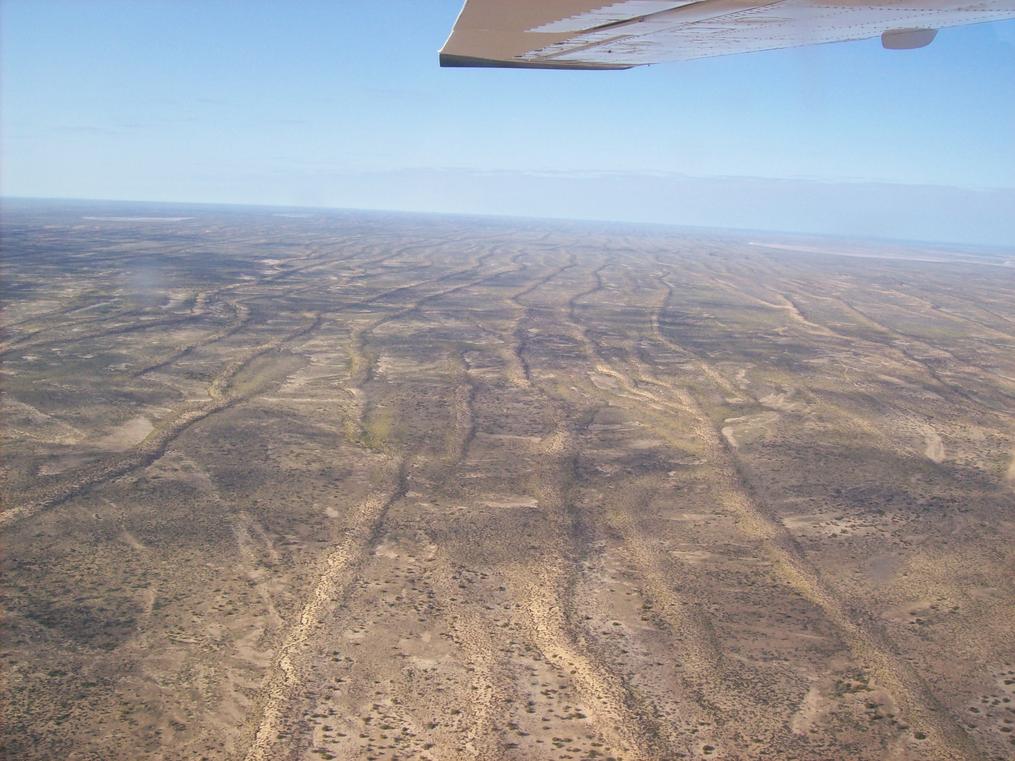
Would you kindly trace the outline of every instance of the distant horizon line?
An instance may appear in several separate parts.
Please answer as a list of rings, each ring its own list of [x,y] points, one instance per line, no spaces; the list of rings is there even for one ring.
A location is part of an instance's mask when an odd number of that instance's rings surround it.
[[[784,229],[728,226],[723,227],[665,222],[657,222],[585,217],[542,217],[526,215],[369,207],[321,206],[291,204],[214,201],[190,201],[112,198],[91,198],[60,196],[23,196],[0,194],[0,218],[5,203],[11,201],[82,204],[92,203],[109,204],[133,204],[153,206],[190,206],[214,208],[251,209],[267,210],[271,209],[322,212],[352,212],[383,213],[428,216],[462,217],[480,219],[580,223],[719,232],[727,232],[739,235],[754,233],[878,243],[910,244],[954,247],[998,253],[1013,253],[1015,245],[975,243],[951,240],[936,240],[881,236],[836,234]]]

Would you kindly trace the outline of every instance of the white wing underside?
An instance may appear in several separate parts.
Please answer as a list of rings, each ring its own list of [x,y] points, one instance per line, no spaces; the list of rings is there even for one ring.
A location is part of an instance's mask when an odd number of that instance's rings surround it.
[[[551,68],[625,68],[639,65],[882,36],[902,41],[899,46],[906,47],[906,33],[912,30],[934,30],[951,26],[1015,18],[1015,0],[680,0],[467,0],[440,57],[444,66],[493,66]],[[931,37],[914,35],[924,45]]]

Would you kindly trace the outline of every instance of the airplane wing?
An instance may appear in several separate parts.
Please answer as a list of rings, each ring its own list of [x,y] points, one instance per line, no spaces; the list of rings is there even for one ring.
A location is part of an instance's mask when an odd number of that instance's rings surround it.
[[[881,36],[885,48],[914,48],[929,44],[941,27],[1015,18],[1015,0],[467,0],[440,55],[441,66],[464,66],[576,69],[619,69],[648,64]]]

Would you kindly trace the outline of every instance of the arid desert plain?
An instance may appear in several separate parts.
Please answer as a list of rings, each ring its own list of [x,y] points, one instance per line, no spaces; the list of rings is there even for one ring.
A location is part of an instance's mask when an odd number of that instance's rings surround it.
[[[1015,252],[673,228],[358,212],[10,201],[4,203],[2,250],[2,656],[0,752],[5,759],[125,760],[454,759],[998,760],[1015,758]]]

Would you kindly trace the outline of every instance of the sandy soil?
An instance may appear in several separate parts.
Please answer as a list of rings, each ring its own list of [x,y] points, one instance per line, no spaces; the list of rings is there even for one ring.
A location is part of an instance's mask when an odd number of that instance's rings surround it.
[[[1015,272],[913,246],[791,240],[754,247],[739,235],[343,212],[306,216],[186,210],[195,219],[107,219],[81,230],[81,211],[42,206],[12,217],[0,281],[5,284],[3,475],[3,757],[23,759],[620,759],[1007,760],[1015,747],[1015,601],[1011,580],[1015,501]],[[158,266],[161,278],[109,277]]]

